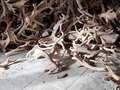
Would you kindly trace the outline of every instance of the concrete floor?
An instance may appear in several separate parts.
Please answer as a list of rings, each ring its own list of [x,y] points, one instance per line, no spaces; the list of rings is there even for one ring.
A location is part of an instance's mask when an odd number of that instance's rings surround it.
[[[10,69],[6,70],[0,68],[0,90],[115,90],[116,86],[115,84],[110,81],[108,81],[104,80],[104,72],[95,72],[83,67],[78,67],[80,66],[78,62],[74,61],[71,64],[69,68],[69,70],[56,74],[52,75],[47,75],[49,74],[44,72],[44,71],[46,68],[50,68],[54,66],[52,63],[47,60],[43,59],[39,59],[41,60],[28,60],[24,62],[12,65],[11,67],[10,65]],[[59,76],[66,73],[69,75],[65,78],[59,79],[57,79],[57,76]],[[3,55],[5,54],[1,54],[0,58],[1,62],[5,60],[7,58]],[[10,58],[19,58],[24,57],[24,54],[20,54],[18,55]]]

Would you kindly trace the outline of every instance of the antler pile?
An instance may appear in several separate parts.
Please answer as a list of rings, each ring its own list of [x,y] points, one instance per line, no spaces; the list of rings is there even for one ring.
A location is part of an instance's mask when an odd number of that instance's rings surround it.
[[[110,67],[110,65],[114,66],[118,68],[119,66],[119,55],[120,49],[119,51],[120,41],[120,21],[119,23],[120,15],[120,7],[119,0],[114,1],[112,0],[57,0],[1,0],[0,5],[0,50],[4,52],[8,55],[14,54],[16,52],[23,50],[29,50],[34,46],[39,48],[38,52],[35,48],[36,51],[32,50],[27,54],[27,57],[31,55],[32,54],[35,58],[39,58],[40,56],[49,57],[50,60],[55,64],[57,68],[61,71],[66,66],[59,60],[63,55],[63,53],[68,53],[71,58],[74,59],[79,60],[81,65],[94,70],[104,71],[108,71],[112,77],[118,81],[120,80],[118,76],[114,73]],[[103,64],[101,65],[105,67],[97,67],[98,64]],[[36,44],[40,46],[35,46]],[[37,52],[36,54],[35,56],[35,52]],[[40,54],[37,53],[39,52]],[[115,78],[118,77],[117,79]]]

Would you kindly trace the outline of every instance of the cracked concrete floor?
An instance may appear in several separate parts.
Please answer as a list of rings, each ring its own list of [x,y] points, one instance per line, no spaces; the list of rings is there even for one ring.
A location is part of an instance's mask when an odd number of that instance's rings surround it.
[[[10,65],[10,69],[6,70],[0,68],[0,90],[115,90],[116,86],[113,82],[104,80],[104,71],[103,73],[99,72],[95,72],[90,70],[83,67],[79,67],[79,63],[77,62],[72,63],[69,68],[69,70],[57,74],[51,75],[49,75],[43,71],[47,68],[53,67],[53,66],[49,61],[44,59],[39,59],[41,60],[28,60],[24,62],[12,65],[11,67]],[[59,79],[57,79],[57,76],[64,74],[66,73],[69,75],[65,78]],[[5,58],[4,54],[0,54],[0,60],[1,62],[5,60],[6,56]],[[11,57],[14,58],[19,58],[24,57],[24,54],[18,54],[17,56]]]

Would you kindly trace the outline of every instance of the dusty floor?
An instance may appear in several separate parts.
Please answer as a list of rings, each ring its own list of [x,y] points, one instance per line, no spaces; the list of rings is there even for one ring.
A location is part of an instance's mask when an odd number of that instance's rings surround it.
[[[14,65],[10,66],[10,69],[6,70],[0,69],[0,90],[115,90],[116,86],[115,84],[110,81],[108,81],[104,80],[103,75],[104,77],[104,73],[98,72],[94,72],[90,70],[83,67],[80,67],[79,69],[79,63],[74,61],[71,64],[69,70],[63,72],[58,74],[50,75],[49,75],[43,71],[47,68],[52,67],[54,66],[49,62],[50,61],[43,59],[39,59],[41,60],[28,60],[24,62]],[[59,76],[66,73],[68,74],[68,77],[60,79],[57,79],[57,76]],[[0,59],[2,61],[4,61],[6,57],[5,58],[4,54],[1,54]],[[20,58],[25,56],[20,54],[16,56],[18,57],[16,58]],[[15,55],[14,57],[10,57],[12,58],[16,57]],[[67,62],[67,59],[66,60]]]

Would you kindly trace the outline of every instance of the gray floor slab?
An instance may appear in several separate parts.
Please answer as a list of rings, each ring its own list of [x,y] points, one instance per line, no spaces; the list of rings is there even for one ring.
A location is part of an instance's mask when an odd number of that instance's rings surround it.
[[[69,70],[57,74],[51,75],[47,75],[49,74],[44,72],[44,70],[47,68],[53,67],[53,65],[48,60],[42,59],[40,60],[28,60],[22,63],[21,63],[14,65],[11,66],[10,69],[6,70],[0,68],[0,90],[115,90],[116,86],[113,82],[104,80],[104,73],[98,72],[94,72],[90,70],[83,67],[79,68],[78,69],[79,63],[80,62],[75,62],[71,64]],[[57,79],[57,75],[58,76],[65,73],[69,74],[68,75],[68,77],[60,79]],[[1,62],[4,61],[4,58],[7,58],[3,55],[1,55],[2,57],[0,58]],[[25,56],[19,55],[18,54],[17,58],[23,57]],[[15,56],[14,57],[15,59]]]

